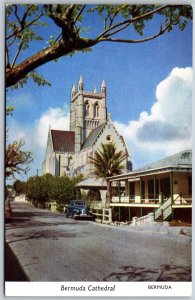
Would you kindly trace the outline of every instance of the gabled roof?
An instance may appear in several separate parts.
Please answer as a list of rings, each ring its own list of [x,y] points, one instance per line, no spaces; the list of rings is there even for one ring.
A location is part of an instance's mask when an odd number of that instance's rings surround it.
[[[105,125],[107,123],[102,123],[104,124],[99,125],[97,128],[93,129],[91,133],[90,133],[83,146],[81,150],[84,150],[88,148],[92,147],[99,134]]]
[[[80,182],[75,186],[77,186],[85,188],[96,187],[107,188],[107,184],[106,180],[102,178],[90,177]],[[123,182],[122,184],[121,182],[121,186],[124,186]],[[116,184],[113,184],[113,186],[116,186]]]
[[[155,174],[155,173],[169,170],[169,171],[173,170],[178,171],[186,170],[184,171],[191,171],[192,169],[192,150],[185,150],[183,151],[175,154],[153,163],[147,165],[134,171],[129,172],[125,174],[117,175],[109,178],[112,180],[113,179],[119,179],[132,177],[132,178],[143,175],[151,174]]]
[[[107,185],[106,180],[104,180],[101,178],[89,177],[91,178],[88,178],[78,183],[77,186],[84,187],[107,187]]]
[[[75,152],[75,133],[70,131],[55,130],[51,130],[51,139],[52,137],[53,148],[54,152]]]
[[[192,165],[192,151],[190,150],[186,150],[181,152],[180,152],[173,155],[165,158],[156,162],[150,164],[145,166],[142,168],[136,170],[135,172],[145,171],[150,170],[164,168],[168,167],[175,168],[189,167]]]

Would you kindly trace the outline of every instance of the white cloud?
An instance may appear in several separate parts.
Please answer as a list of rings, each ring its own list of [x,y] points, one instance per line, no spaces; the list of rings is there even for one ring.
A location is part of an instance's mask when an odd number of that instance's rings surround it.
[[[8,125],[8,132],[7,137],[8,135],[7,142],[8,143],[10,143],[14,141],[14,140],[25,139],[26,135],[26,131],[25,128],[22,127],[14,118],[15,117],[10,117],[10,119]]]
[[[35,120],[35,123],[30,126],[29,128],[25,127],[14,119],[14,117],[10,117],[9,126],[8,141],[10,144],[14,140],[25,139],[25,146],[22,148],[31,151],[33,156],[33,162],[30,167],[31,171],[28,174],[28,176],[32,176],[36,175],[37,169],[39,169],[39,174],[41,174],[42,163],[44,159],[44,155],[46,147],[49,126],[50,124],[52,129],[69,130],[69,109],[65,104],[63,108],[55,107],[56,108],[51,107],[41,115],[39,119]]]
[[[50,108],[45,112],[42,115],[36,122],[35,129],[35,140],[38,145],[42,148],[45,148],[46,146],[47,139],[49,126],[50,124],[52,129],[65,130],[69,130],[69,108],[65,105],[63,109],[58,107],[54,108]]]
[[[133,155],[134,159],[137,155],[137,166],[140,167],[139,162],[139,157],[141,157],[140,161],[148,163],[167,155],[173,154],[188,148],[191,148],[192,144],[192,68],[188,67],[189,68],[174,68],[167,78],[158,84],[156,91],[156,101],[151,108],[150,113],[144,112],[140,113],[139,120],[131,121],[126,125],[118,122],[114,123],[126,140],[128,146]]]
[[[126,124],[119,122],[114,122],[116,127],[124,137],[130,151],[134,169],[185,149],[191,148],[192,142],[192,134],[191,130],[192,116],[192,68],[174,68],[167,78],[158,84],[156,91],[156,101],[152,106],[150,112],[141,112],[138,120],[133,120]],[[52,129],[69,130],[69,107],[65,105],[63,108],[55,107],[51,107],[41,115],[39,119],[35,120],[34,124],[29,124],[28,128],[17,122],[14,118],[14,116],[10,118],[9,125],[9,140],[11,141],[24,138],[26,143],[25,148],[32,151],[34,160],[29,175],[35,175],[38,167],[40,174],[45,151],[49,126],[50,124]]]

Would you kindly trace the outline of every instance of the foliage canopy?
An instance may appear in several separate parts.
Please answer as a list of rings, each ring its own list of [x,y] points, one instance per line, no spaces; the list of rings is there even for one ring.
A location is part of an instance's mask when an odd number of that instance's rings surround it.
[[[23,150],[22,148],[25,144],[23,140],[19,140],[21,141],[14,141],[13,144],[8,144],[5,153],[5,174],[6,178],[15,177],[16,174],[21,174],[25,173],[26,174],[29,170],[29,164],[33,161],[31,152]]]
[[[57,203],[61,203],[65,204],[69,201],[75,199],[76,199],[76,184],[80,181],[81,181],[83,177],[81,176],[70,178],[66,176],[61,177],[50,175],[52,174],[44,174],[46,175],[30,177],[27,181],[26,186],[26,196],[30,199],[34,201],[36,201],[40,203],[44,203],[47,201],[53,200],[57,202]]]
[[[124,163],[125,158],[126,160],[126,154],[122,151],[117,151],[115,144],[111,143],[103,144],[102,142],[101,147],[101,149],[98,149],[95,153],[93,157],[88,157],[90,158],[90,162],[94,165],[94,175],[100,178],[104,178],[120,174],[125,166]]]
[[[6,87],[15,87],[22,86],[27,82],[28,78],[32,78],[38,85],[51,84],[34,70],[49,61],[54,61],[63,56],[72,55],[78,51],[90,51],[92,47],[100,43],[110,42],[111,43],[141,43],[149,41],[171,31],[176,27],[183,31],[189,20],[192,20],[192,10],[191,6],[185,5],[145,5],[141,4],[137,5],[124,4],[118,5],[97,5],[71,4],[48,4],[43,5],[31,4],[9,4],[6,8]],[[152,19],[157,15],[159,16],[159,24],[152,35],[148,36],[144,34],[144,30],[150,27]],[[40,50],[33,52],[35,42]],[[49,39],[45,42],[44,27]],[[96,29],[93,24],[98,24]]]

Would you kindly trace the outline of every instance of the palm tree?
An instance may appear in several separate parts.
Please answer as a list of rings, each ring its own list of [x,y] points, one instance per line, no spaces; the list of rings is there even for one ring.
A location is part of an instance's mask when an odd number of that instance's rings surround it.
[[[90,161],[94,166],[94,170],[93,172],[95,176],[102,179],[107,181],[107,204],[109,205],[111,198],[111,189],[109,181],[108,182],[107,177],[109,177],[120,174],[122,173],[122,169],[125,167],[124,163],[124,159],[126,159],[126,154],[122,151],[117,151],[115,144],[111,143],[102,144],[104,143],[101,144],[101,149],[99,149],[95,152],[93,157],[89,157]]]

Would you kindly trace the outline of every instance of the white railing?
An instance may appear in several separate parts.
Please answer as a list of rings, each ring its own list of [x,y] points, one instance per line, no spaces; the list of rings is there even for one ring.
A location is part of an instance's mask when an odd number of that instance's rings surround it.
[[[159,199],[152,199],[144,198],[146,199],[141,199],[141,202],[144,204],[160,204],[160,203]]]
[[[173,199],[174,204],[181,205],[190,204],[188,205],[192,204],[192,195],[189,195],[181,193],[182,194],[178,194],[174,195],[174,201]]]
[[[109,209],[103,209],[102,222],[102,223],[106,224],[110,224],[112,221],[112,212],[111,208],[107,208]]]
[[[162,219],[165,220],[172,212],[172,202],[171,197],[163,203],[154,213],[154,217],[155,221],[157,219],[162,215]]]
[[[97,208],[98,209],[102,209],[102,201],[94,201],[90,202],[90,207],[94,209]]]
[[[188,197],[182,198],[182,204],[192,204],[192,196],[190,196]]]
[[[121,203],[119,202],[124,203],[129,203],[129,196],[119,196],[121,197],[117,196],[113,196],[112,198],[112,202],[115,203]]]
[[[110,224],[112,221],[112,212],[111,208],[106,208],[108,209],[104,208],[103,209],[97,208],[93,208],[92,210],[93,214],[95,217],[95,221],[100,222],[106,224]]]
[[[154,222],[154,214],[152,213],[148,213],[148,214],[139,218],[137,217],[133,217],[132,220],[132,225],[137,226],[146,224],[150,224]]]

